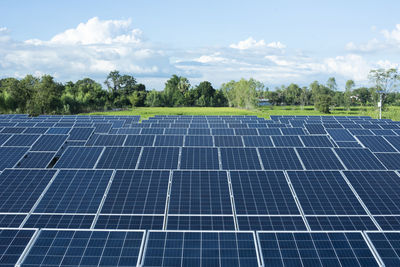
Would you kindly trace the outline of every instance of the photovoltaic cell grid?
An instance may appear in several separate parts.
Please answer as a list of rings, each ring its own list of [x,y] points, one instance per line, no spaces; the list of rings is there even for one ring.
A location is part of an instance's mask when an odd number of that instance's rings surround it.
[[[339,160],[331,149],[327,148],[297,148],[297,152],[299,153],[301,159],[304,164],[305,168],[309,170],[339,170],[344,169],[343,165],[341,164]]]
[[[0,266],[15,266],[33,236],[35,232],[34,230],[24,230],[0,229]]]
[[[103,150],[103,147],[74,147],[70,146],[66,150],[60,158],[55,165],[55,168],[93,168],[95,165],[99,157]]]
[[[367,232],[367,236],[374,246],[385,266],[400,266],[400,232]]]
[[[140,147],[106,147],[103,153],[96,166],[97,169],[135,169],[137,164],[138,159],[142,148]]]

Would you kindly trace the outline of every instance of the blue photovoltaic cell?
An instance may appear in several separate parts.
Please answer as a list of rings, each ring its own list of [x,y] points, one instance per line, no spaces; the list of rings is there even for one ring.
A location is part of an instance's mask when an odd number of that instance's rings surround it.
[[[94,132],[95,133],[101,133],[105,134],[109,132],[112,126],[112,124],[108,123],[98,123],[94,124],[95,129]]]
[[[35,209],[35,213],[96,213],[110,178],[112,174],[112,170],[61,170],[58,174],[45,194]]]
[[[245,128],[238,128],[236,129],[235,130],[235,135],[253,136],[257,136],[258,134],[257,129],[252,129],[254,128],[249,129]]]
[[[333,147],[333,145],[327,136],[324,136],[312,135],[310,136],[300,136],[301,139],[305,146],[306,147]]]
[[[367,232],[368,237],[371,241],[377,252],[383,262],[384,266],[400,266],[400,232]]]
[[[374,155],[383,163],[388,170],[400,170],[400,153],[375,153]]]
[[[261,168],[257,152],[255,148],[220,148],[221,155],[222,169],[233,170],[260,170]]]
[[[185,136],[185,146],[213,146],[213,137],[211,136],[203,136],[187,135],[189,136]]]
[[[259,135],[282,135],[282,134],[279,128],[260,128],[259,130],[258,128]]]
[[[382,229],[382,230],[393,231],[400,231],[400,216],[375,216],[374,218],[378,223]]]
[[[203,214],[217,215],[222,214],[232,214],[232,209],[227,176],[226,172],[222,171],[174,171],[173,174],[168,213],[171,214],[194,214],[198,215]]]
[[[338,171],[288,171],[288,174],[298,199],[301,205],[303,210],[306,215],[366,215],[366,212],[344,179]]]
[[[92,134],[94,130],[94,128],[74,128],[70,131],[69,135],[68,140],[75,141],[85,141],[89,139],[89,138]]]
[[[205,230],[216,231],[221,230],[219,231],[225,230],[223,231],[235,230],[235,228],[233,216],[204,216],[206,215],[198,216],[173,216],[169,215],[168,217],[167,230]]]
[[[48,134],[60,134],[64,135],[69,133],[71,129],[72,128],[66,128],[54,127],[56,128],[51,128],[45,133]]]
[[[240,231],[248,230],[255,231],[261,231],[259,230],[268,231],[296,231],[307,230],[304,222],[301,216],[237,216],[238,225]]]
[[[164,128],[142,128],[141,132],[140,133],[140,134],[145,135],[154,135],[159,134],[159,135],[163,134],[164,130]]]
[[[245,232],[174,232],[164,231],[162,232],[148,231],[147,247],[144,256],[143,266],[259,266],[253,233]]]
[[[400,215],[400,178],[395,172],[385,171],[346,171],[344,173],[370,212],[374,215]]]
[[[134,216],[130,215],[100,215],[95,225],[95,229],[124,229],[129,230],[133,229],[148,230],[163,230],[164,216],[142,216],[138,215]]]
[[[34,230],[27,230],[5,229],[0,229],[0,266],[16,266],[16,264],[23,253],[25,249],[35,232]]]
[[[153,135],[128,135],[126,140],[124,146],[152,146],[154,142],[155,136]]]
[[[316,233],[310,232],[257,232],[264,266],[350,266],[379,266],[368,245],[360,232],[320,232]]]
[[[166,135],[157,135],[156,138],[154,146],[183,146],[183,140],[184,136]]]
[[[117,133],[120,134],[136,135],[140,134],[141,130],[141,128],[119,128],[121,129],[117,129]]]
[[[17,127],[6,127],[0,132],[3,133],[11,133],[16,134],[24,132],[27,128]]]
[[[360,148],[362,147],[360,143],[356,142],[338,142],[340,141],[336,142],[337,146],[340,148],[355,148],[359,147]]]
[[[307,170],[340,170],[344,168],[334,153],[330,148],[297,148],[300,157],[304,165]]]
[[[368,129],[383,129],[377,124],[360,124],[363,128]]]
[[[323,125],[319,124],[306,124],[304,125],[307,130],[310,134],[326,134],[326,131]]]
[[[207,170],[211,169],[212,170],[219,169],[218,148],[209,148],[187,147],[183,147],[182,150],[180,169],[198,169]]]
[[[6,168],[12,168],[25,154],[29,148],[21,147],[0,147],[0,171],[4,170]]]
[[[214,136],[214,140],[216,148],[217,147],[243,147],[243,144],[241,136]]]
[[[303,168],[299,159],[294,149],[292,148],[258,148],[262,162],[265,170],[293,170],[291,169],[298,170],[302,170]]]
[[[371,151],[367,149],[349,148],[336,148],[335,150],[337,154],[346,167],[350,170],[385,170],[385,168],[382,164],[374,155]]]
[[[372,131],[367,129],[350,129],[349,132],[354,135],[361,136],[367,135],[366,136],[374,135]],[[353,141],[355,140],[350,140]]]
[[[98,169],[135,169],[140,152],[142,148],[140,147],[106,147],[96,167]]]
[[[234,135],[234,129],[224,128],[214,128],[216,129],[212,129],[212,135],[216,136],[219,135],[225,136]]]
[[[99,231],[79,230],[81,231],[67,230],[42,230],[23,261],[22,266],[136,266],[138,263],[139,255],[143,241],[144,231],[109,231],[103,230]]]
[[[293,215],[300,214],[283,172],[279,171],[231,171],[230,173],[233,193],[235,202],[236,214],[241,215]]]
[[[390,144],[394,147],[399,151],[400,151],[400,136],[386,136],[385,139],[390,142]]]
[[[26,228],[50,228],[71,229],[89,229],[94,219],[95,215],[57,215],[31,214],[23,227]]]
[[[123,145],[126,138],[126,135],[113,135],[107,134],[109,135],[99,135],[93,145],[96,146],[121,146]]]
[[[20,213],[25,212],[30,212],[30,211],[41,194],[56,172],[55,170],[16,170],[6,169],[0,175],[0,212],[16,212]]]
[[[43,134],[47,132],[49,128],[39,127],[35,127],[31,128],[27,128],[23,133],[26,134]]]
[[[165,128],[164,133],[164,134],[169,135],[186,135],[188,130],[185,128]]]
[[[327,129],[327,130],[329,134],[335,142],[336,141],[356,141],[352,135],[350,134],[348,130],[344,129]]]
[[[303,147],[303,145],[299,137],[300,136],[271,136],[272,140],[276,147]]]
[[[376,130],[371,130],[375,135],[380,136],[396,136],[396,133],[394,131],[387,129],[382,130],[378,129],[374,129]]]
[[[0,228],[6,227],[7,228],[19,228],[19,227],[23,221],[25,219],[26,215],[16,214],[1,214],[0,217]]]
[[[139,164],[139,169],[176,169],[178,164],[179,151],[179,147],[144,147],[142,153],[141,158]]]
[[[272,141],[271,140],[269,136],[243,136],[244,143],[246,147],[273,147]]]
[[[109,191],[101,211],[102,214],[164,214],[165,210],[170,171],[129,171],[131,170],[122,171],[118,170],[116,173]]]
[[[50,153],[44,152],[28,152],[18,163],[15,168],[46,168],[54,157],[55,153],[49,152]]]
[[[284,136],[285,135],[304,135],[305,133],[302,128],[281,128],[281,130]]]
[[[3,146],[30,146],[35,143],[35,142],[39,137],[41,135],[34,135],[28,134],[30,135],[25,134],[22,134],[18,135],[13,135],[8,141],[3,144]]]
[[[53,168],[93,168],[95,165],[99,157],[103,150],[103,147],[74,147],[70,146],[66,150],[57,162]]]
[[[373,152],[396,152],[396,150],[381,136],[357,136],[357,137],[364,146],[368,148]]]
[[[42,135],[31,148],[31,151],[58,151],[60,148],[64,143],[68,136],[69,135]]]
[[[205,129],[193,128],[189,128],[188,130],[188,134],[191,135],[210,135],[210,129]]]
[[[10,134],[0,134],[0,146],[8,140],[12,135]]]
[[[306,218],[310,227],[314,231],[351,231],[355,230],[359,231],[370,230],[378,230],[370,217],[366,216],[307,216]]]

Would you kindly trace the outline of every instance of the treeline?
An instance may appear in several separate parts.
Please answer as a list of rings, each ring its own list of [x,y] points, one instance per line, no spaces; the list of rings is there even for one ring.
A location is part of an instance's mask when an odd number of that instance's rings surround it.
[[[160,91],[153,90],[147,91],[145,85],[137,82],[132,75],[124,75],[117,71],[110,72],[104,82],[104,87],[94,80],[87,78],[74,82],[59,83],[52,76],[46,75],[39,77],[28,75],[22,79],[6,78],[0,80],[0,113],[26,113],[34,115],[43,114],[70,114],[145,106],[154,107],[173,107],[186,106],[209,107],[221,107],[228,106],[248,109],[258,107],[260,99],[267,99],[271,105],[314,105],[320,112],[329,113],[333,107],[342,106],[349,109],[352,105],[377,105],[379,93],[383,93],[384,104],[400,105],[400,94],[396,91],[400,77],[398,70],[394,69],[388,70],[372,70],[369,77],[374,87],[356,87],[354,81],[348,80],[344,89],[339,91],[334,77],[329,78],[325,85],[316,81],[307,86],[301,87],[296,84],[282,86],[271,91],[260,82],[254,79],[234,81],[222,84],[220,89],[215,89],[210,82],[204,81],[192,87],[187,78],[175,75],[166,81],[164,90]]]

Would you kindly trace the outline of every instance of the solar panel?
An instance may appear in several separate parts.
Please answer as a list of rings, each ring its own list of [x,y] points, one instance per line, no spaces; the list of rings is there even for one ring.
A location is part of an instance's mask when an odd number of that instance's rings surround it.
[[[400,170],[400,153],[374,153],[374,154],[385,166],[388,170]]]
[[[216,136],[221,135],[225,136],[234,135],[234,129],[224,128],[213,128],[215,129],[211,129],[212,133],[212,135]]]
[[[392,231],[399,231],[400,229],[400,216],[374,216],[374,218],[383,230]]]
[[[19,228],[19,227],[25,218],[26,216],[26,214],[23,215],[19,214],[0,214],[0,228]]]
[[[288,171],[288,175],[293,186],[295,192],[303,210],[306,215],[366,215],[366,212],[355,195],[347,184],[345,180],[338,171]]]
[[[96,213],[113,171],[103,170],[61,170],[57,175],[35,209],[35,213]]]
[[[230,173],[236,211],[236,214],[241,215],[293,215],[300,214],[283,172],[279,171],[231,171]]]
[[[390,142],[391,145],[399,151],[400,151],[400,136],[386,136],[385,139]]]
[[[344,173],[370,212],[374,215],[400,215],[400,181],[399,177],[395,172],[385,171],[346,171]]]
[[[128,135],[127,137],[124,145],[127,146],[152,146],[154,142],[155,138],[155,136],[153,135]]]
[[[49,228],[70,229],[89,229],[96,215],[67,215],[45,214],[31,214],[23,227],[26,228]]]
[[[164,134],[169,135],[186,135],[188,130],[185,128],[165,128],[164,133]]]
[[[273,230],[274,231],[296,231],[307,230],[307,229],[301,216],[237,216],[238,225],[240,231],[247,230],[258,231],[262,230],[265,231]]]
[[[243,136],[243,140],[246,147],[273,147],[272,141],[271,140],[269,136]]]
[[[143,266],[258,266],[259,264],[255,243],[254,233],[245,232],[182,232],[160,231],[148,231],[147,246],[144,255]]]
[[[333,147],[333,145],[327,136],[324,136],[313,135],[309,136],[300,136],[301,139],[305,147]]]
[[[173,174],[168,213],[169,214],[192,214],[196,215],[205,214],[210,214],[214,215],[221,214],[232,214],[232,210],[227,175],[225,171],[174,171]]]
[[[0,146],[6,142],[12,135],[10,134],[0,134]]]
[[[140,134],[145,135],[156,135],[156,134],[160,135],[164,133],[164,129],[162,128],[142,128],[141,132],[140,133]]]
[[[0,266],[17,266],[18,261],[25,249],[25,248],[29,243],[35,232],[35,230],[4,229],[0,229]]]
[[[298,136],[271,136],[273,142],[276,147],[303,147],[303,144]]]
[[[216,148],[217,147],[243,147],[243,144],[241,136],[214,136],[214,140]]]
[[[95,128],[94,133],[101,133],[105,134],[109,132],[112,126],[112,124],[108,123],[95,123],[94,126]]]
[[[384,266],[400,266],[400,232],[366,232],[367,236],[372,243],[380,258],[383,262]]]
[[[53,151],[58,151],[68,137],[68,135],[42,135],[31,148],[31,151],[46,151],[50,152]]]
[[[188,135],[210,135],[210,129],[194,128],[189,128],[188,131]]]
[[[22,170],[6,169],[0,175],[0,212],[14,212],[21,213],[30,211],[49,182],[56,172],[55,170]]]
[[[2,131],[0,132],[3,133],[9,133],[18,134],[23,132],[28,128],[16,127],[4,127]]]
[[[303,129],[298,127],[293,127],[295,128],[281,128],[281,130],[284,136],[285,135],[305,135],[305,133]]]
[[[179,149],[178,147],[143,147],[142,153],[138,169],[176,169],[178,165]]]
[[[211,136],[204,136],[206,135],[201,136],[191,135],[187,135],[189,136],[185,136],[185,146],[211,146],[212,148],[213,144],[213,137]]]
[[[235,135],[253,136],[257,136],[258,134],[258,133],[257,129],[251,128],[252,129],[242,128],[238,128],[236,129],[235,130]]]
[[[157,135],[156,138],[154,145],[155,146],[183,146],[183,142],[184,136],[166,135]]]
[[[25,266],[52,266],[50,265],[63,266],[136,266],[139,260],[141,248],[143,243],[144,231],[113,231],[99,230],[95,231],[81,230],[42,230],[26,256],[22,264]]]
[[[336,141],[356,141],[352,135],[350,134],[348,130],[344,129],[327,129],[327,130],[329,134],[335,142]]]
[[[340,141],[336,142],[337,146],[340,148],[358,148],[356,147],[360,148],[362,147],[360,143],[356,142],[350,142],[344,141],[346,142],[338,142]]]
[[[96,146],[122,146],[127,136],[125,135],[113,135],[107,134],[109,135],[99,135],[93,145]]]
[[[115,174],[114,178],[108,193],[101,211],[102,214],[164,214],[166,203],[169,178],[169,171],[144,171],[118,170]]]
[[[15,147],[22,146],[30,146],[36,142],[40,135],[25,134],[22,134],[18,135],[13,135],[9,140],[2,145],[5,146],[17,146]]]
[[[258,232],[257,234],[260,246],[262,261],[263,259],[263,266],[379,266],[368,245],[360,232],[290,232]]]
[[[327,134],[327,132],[325,130],[324,126],[320,124],[306,124],[304,125],[307,130],[310,134]]]
[[[18,163],[15,168],[46,168],[54,157],[56,153],[48,152],[28,152]]]
[[[47,132],[45,133],[48,134],[59,134],[64,135],[69,133],[71,129],[69,126],[68,128],[62,127],[59,127],[55,128],[49,128]]]
[[[256,148],[220,148],[221,155],[222,169],[235,170],[260,170],[261,168]]]
[[[168,215],[167,230],[201,230],[220,231],[225,230],[223,231],[235,230],[235,226],[233,216],[208,216],[204,215],[200,216],[178,216]]]
[[[337,148],[335,150],[342,162],[349,170],[385,170],[385,167],[381,163],[368,149],[346,148]]]
[[[264,169],[269,170],[288,170],[295,169],[299,170],[303,169],[302,165],[297,155],[295,150],[292,148],[258,148],[261,160],[263,164]]]
[[[182,150],[180,169],[195,169],[210,170],[214,170],[219,169],[219,165],[218,150],[217,148],[211,148],[184,147]]]
[[[103,150],[103,147],[76,147],[70,146],[66,150],[57,162],[54,167],[57,168],[93,168],[97,161]]]
[[[70,131],[69,135],[68,140],[84,141],[88,140],[94,131],[94,128],[74,128]]]
[[[357,136],[357,137],[365,147],[369,148],[372,152],[396,152],[396,150],[381,136]]]
[[[369,230],[378,230],[370,217],[366,216],[306,216],[307,220],[310,227],[312,231],[351,231],[356,230],[360,231]]]
[[[147,216],[137,215],[100,215],[95,225],[95,229],[130,229],[153,230],[163,230],[164,216],[155,216],[151,215]]]
[[[304,165],[307,170],[340,170],[344,168],[334,153],[330,148],[297,148],[297,151]]]
[[[137,164],[138,159],[142,148],[140,147],[106,147],[103,153],[96,166],[97,169],[135,169]]]

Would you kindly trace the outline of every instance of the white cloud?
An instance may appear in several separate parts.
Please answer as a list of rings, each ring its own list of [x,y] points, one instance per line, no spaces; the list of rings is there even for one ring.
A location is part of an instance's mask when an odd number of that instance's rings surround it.
[[[256,40],[251,37],[248,38],[248,39],[241,41],[240,41],[236,44],[231,44],[230,47],[234,49],[245,50],[250,49],[265,48],[284,49],[286,46],[280,42],[275,42],[267,43],[263,40],[256,41]]]
[[[365,81],[371,68],[370,64],[368,64],[362,56],[353,54],[349,54],[344,56],[338,56],[334,58],[328,58],[324,60],[325,70],[326,72],[334,74],[338,74],[358,81]]]
[[[0,43],[2,42],[6,42],[10,41],[9,30],[5,27],[0,27]]]
[[[392,31],[384,30],[382,32],[386,39],[390,41],[392,41],[400,45],[400,24],[397,24],[393,30]]]

